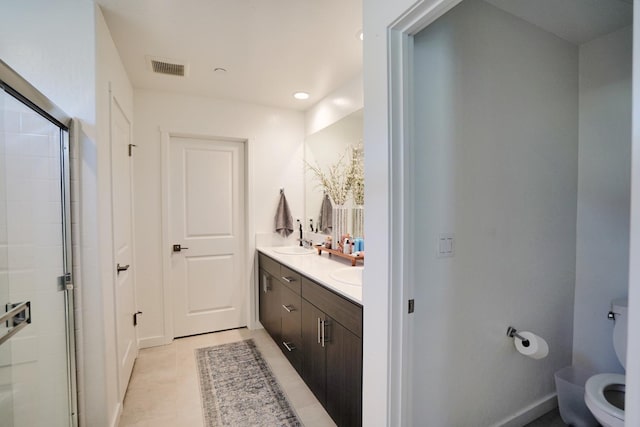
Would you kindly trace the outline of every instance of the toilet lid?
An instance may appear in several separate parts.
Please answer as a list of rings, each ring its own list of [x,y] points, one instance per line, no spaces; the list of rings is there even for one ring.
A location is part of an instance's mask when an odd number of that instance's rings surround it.
[[[624,420],[624,411],[608,402],[604,394],[604,390],[609,386],[616,385],[626,385],[626,380],[624,375],[618,374],[600,374],[592,376],[588,379],[585,385],[585,393],[598,408],[612,416],[621,420]]]

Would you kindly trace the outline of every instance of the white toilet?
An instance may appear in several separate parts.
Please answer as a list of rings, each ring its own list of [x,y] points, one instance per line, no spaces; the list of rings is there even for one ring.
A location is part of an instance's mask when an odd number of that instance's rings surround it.
[[[585,385],[585,403],[594,416],[603,427],[624,427],[624,403],[626,383],[625,376],[620,374],[605,374],[596,374],[589,378]],[[612,310],[615,320],[613,335],[613,341],[615,352],[622,366],[626,368],[628,304],[626,299],[612,300]]]

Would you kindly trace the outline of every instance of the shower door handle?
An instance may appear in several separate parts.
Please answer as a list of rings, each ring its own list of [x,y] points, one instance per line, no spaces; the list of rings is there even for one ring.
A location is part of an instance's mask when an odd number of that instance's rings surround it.
[[[31,323],[31,317],[30,300],[16,305],[6,312],[4,315],[0,316],[0,324],[6,322],[6,325],[9,329],[4,335],[0,336],[0,345],[8,340],[26,326]]]

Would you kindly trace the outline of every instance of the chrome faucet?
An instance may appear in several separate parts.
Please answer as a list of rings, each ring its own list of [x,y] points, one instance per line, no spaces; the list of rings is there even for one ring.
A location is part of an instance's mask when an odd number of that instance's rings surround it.
[[[311,239],[305,239],[301,238],[296,240],[299,241],[301,246],[308,249],[313,247],[313,243]]]

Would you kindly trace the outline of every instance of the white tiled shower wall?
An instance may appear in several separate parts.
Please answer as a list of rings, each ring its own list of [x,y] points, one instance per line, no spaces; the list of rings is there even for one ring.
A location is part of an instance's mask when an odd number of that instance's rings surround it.
[[[58,277],[63,275],[60,173],[60,130],[36,113],[12,99],[7,98],[0,155],[0,160],[3,164],[0,210],[3,216],[0,220],[0,270],[8,290],[8,302],[32,301],[32,324],[16,335],[0,354],[0,368],[3,385],[12,389],[14,425],[65,425],[68,419],[67,394],[55,392],[56,388],[67,389],[64,295],[58,291]]]

